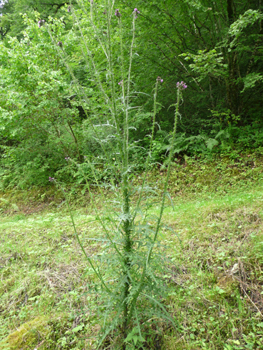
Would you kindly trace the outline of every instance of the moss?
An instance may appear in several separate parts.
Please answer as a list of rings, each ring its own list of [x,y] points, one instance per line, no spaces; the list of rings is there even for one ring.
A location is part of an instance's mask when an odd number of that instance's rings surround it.
[[[234,290],[236,290],[239,285],[238,281],[236,280],[231,276],[222,276],[218,281],[217,285],[224,290],[227,295],[231,295],[232,294]]]
[[[47,336],[51,328],[48,325],[48,318],[44,317],[38,317],[26,323],[21,326],[14,332],[10,334],[10,335],[0,342],[0,350],[32,350],[36,345],[41,343]]]

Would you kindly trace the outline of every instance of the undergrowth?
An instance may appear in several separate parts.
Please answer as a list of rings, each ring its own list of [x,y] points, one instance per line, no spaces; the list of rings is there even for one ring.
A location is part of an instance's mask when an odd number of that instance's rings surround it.
[[[251,183],[261,183],[263,176],[263,159],[262,150],[258,149],[246,154],[241,154],[237,152],[233,152],[216,157],[190,157],[186,156],[175,158],[171,168],[171,173],[168,187],[169,193],[177,197],[183,197],[187,199],[198,193],[209,196],[213,193],[225,193],[249,187]],[[52,184],[46,187],[33,187],[25,191],[18,188],[7,189],[3,192],[0,192],[0,212],[3,216],[17,213],[30,214],[47,210],[60,210],[66,206],[65,198],[62,192]],[[65,182],[64,186],[70,201],[73,206],[84,207],[90,202],[90,196],[85,184],[67,185]],[[166,168],[157,164],[147,176],[148,183],[156,190],[156,196],[161,191],[164,183],[166,172]],[[101,189],[106,197],[110,196],[106,183],[102,183],[100,188],[95,184],[90,186],[94,195],[94,199],[100,208],[102,203],[99,197],[99,193]],[[133,186],[141,186],[144,173],[133,174],[131,180]]]

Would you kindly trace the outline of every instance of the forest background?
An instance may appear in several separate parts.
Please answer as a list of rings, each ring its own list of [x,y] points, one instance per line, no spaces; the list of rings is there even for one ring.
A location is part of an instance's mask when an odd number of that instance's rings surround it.
[[[135,5],[141,10],[137,24],[132,77],[133,97],[131,101],[133,127],[130,131],[131,141],[137,144],[129,154],[134,166],[134,172],[143,170],[145,157],[150,143],[149,135],[152,123],[153,88],[157,77],[161,76],[163,82],[158,93],[158,101],[152,157],[152,166],[164,164],[171,147],[171,133],[173,121],[173,105],[175,101],[177,81],[185,81],[189,87],[184,94],[184,100],[180,107],[183,118],[179,118],[178,130],[174,152],[177,160],[186,157],[227,157],[238,158],[241,153],[262,147],[263,135],[262,106],[263,29],[261,0],[246,1],[226,0],[141,1],[117,0],[114,5],[121,11],[124,37],[124,48],[128,54],[125,39],[131,40],[130,15]],[[47,185],[49,177],[54,177],[60,181],[83,183],[83,171],[88,179],[92,179],[91,170],[85,165],[87,157],[96,163],[97,176],[104,181],[110,176],[107,165],[94,134],[93,125],[105,140],[114,136],[114,129],[109,125],[105,104],[99,93],[99,88],[90,69],[82,56],[82,45],[67,3],[63,1],[12,0],[1,3],[0,34],[0,184],[2,189],[9,187],[25,188]],[[104,55],[91,28],[86,27],[84,37],[98,66],[103,67]],[[47,32],[38,24],[39,20],[52,23],[56,43],[52,42]],[[102,24],[105,19],[103,2],[98,2],[97,15]],[[64,63],[65,57],[79,83],[74,81]],[[84,102],[75,90],[80,86],[88,97]],[[113,49],[113,60],[118,64],[120,60],[118,51]],[[116,46],[120,42],[118,32],[114,30]],[[75,161],[75,166],[68,166],[68,156]],[[121,72],[115,67],[116,79],[121,78]],[[107,72],[102,69],[101,76],[107,81]],[[103,37],[103,24],[100,31]]]

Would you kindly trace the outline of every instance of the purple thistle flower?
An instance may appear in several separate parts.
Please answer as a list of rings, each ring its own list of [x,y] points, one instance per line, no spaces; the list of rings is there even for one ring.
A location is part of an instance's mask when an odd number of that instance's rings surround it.
[[[68,6],[67,12],[71,12],[71,6]]]
[[[56,181],[55,180],[55,178],[51,177],[49,177],[49,181],[52,182]]]
[[[118,8],[117,10],[116,8],[115,13],[115,17],[116,15],[119,19],[121,16],[121,15]]]
[[[176,87],[181,90],[183,90],[187,88],[187,86],[182,80],[181,82],[177,82]]]
[[[38,22],[38,26],[39,28],[44,25],[45,21],[46,20],[41,20],[41,18]]]
[[[60,41],[56,44],[60,47],[64,46],[63,45],[61,41]]]
[[[161,83],[163,83],[163,80],[159,75],[156,80]]]
[[[123,80],[122,80],[117,84],[120,85],[122,86],[123,84]]]
[[[135,20],[138,16],[139,13],[140,15],[140,11],[136,8],[135,7],[133,12],[135,16]]]
[[[70,157],[65,157],[65,160],[68,161],[70,160]]]

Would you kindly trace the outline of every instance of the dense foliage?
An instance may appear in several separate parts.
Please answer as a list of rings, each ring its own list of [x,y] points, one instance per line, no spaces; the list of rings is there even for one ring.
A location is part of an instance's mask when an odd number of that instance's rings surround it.
[[[149,144],[149,136],[152,120],[152,90],[157,76],[162,76],[164,82],[159,92],[152,162],[164,163],[171,146],[171,131],[173,120],[173,108],[176,92],[176,81],[185,80],[188,86],[181,109],[185,118],[179,120],[175,151],[176,155],[229,154],[234,150],[241,152],[261,146],[263,138],[263,130],[261,114],[262,77],[262,6],[260,1],[250,1],[223,0],[215,2],[210,0],[159,1],[155,0],[146,2],[138,0],[136,5],[140,10],[137,26],[135,48],[133,55],[134,63],[131,76],[134,94],[130,100],[130,107],[134,110],[130,135],[136,147],[132,148],[130,154],[136,170],[142,169]],[[104,69],[105,56],[98,44],[98,36],[108,36],[105,27],[105,5],[102,0],[96,3],[98,33],[94,33],[84,12],[73,3],[85,32],[79,33],[68,3],[61,1],[24,1],[10,0],[2,3],[0,23],[1,40],[0,59],[0,154],[1,187],[12,186],[27,187],[33,185],[46,185],[49,175],[70,182],[74,174],[80,183],[82,179],[77,168],[69,167],[64,158],[71,157],[86,169],[84,157],[91,156],[96,159],[98,172],[103,180],[107,178],[107,168],[94,134],[94,126],[105,125],[97,129],[106,140],[115,134],[109,123],[104,101],[101,97],[101,90],[83,53],[85,46],[79,39],[82,34],[99,69],[98,74],[107,82],[107,73]],[[135,4],[128,0],[119,0],[113,5],[122,12],[122,25],[124,54],[128,55],[128,44],[131,38],[130,14]],[[112,17],[111,21],[116,48],[121,43],[116,19]],[[120,62],[118,50],[113,47],[113,59],[117,67]],[[52,39],[45,28],[44,23],[52,25]],[[116,79],[121,80],[121,71],[115,70]]]

